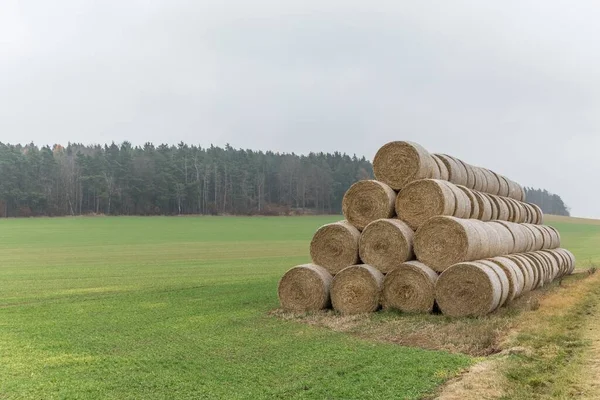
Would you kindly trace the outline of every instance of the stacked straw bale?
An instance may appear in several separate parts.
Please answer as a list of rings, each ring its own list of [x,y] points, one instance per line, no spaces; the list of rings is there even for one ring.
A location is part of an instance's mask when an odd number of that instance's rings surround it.
[[[279,284],[278,294],[283,309],[295,312],[311,312],[331,307],[342,314],[366,313],[389,308],[411,313],[428,313],[437,308],[445,315],[460,317],[485,315],[527,293],[573,272],[575,261],[573,254],[560,247],[560,234],[554,227],[543,225],[543,212],[538,206],[526,202],[523,187],[503,176],[487,169],[471,165],[457,158],[444,154],[432,154],[416,143],[398,141],[387,143],[377,153],[372,164],[376,179],[359,181],[349,188],[343,198],[342,209],[345,220],[324,225],[316,231],[310,244],[311,264],[299,265],[286,272]]]
[[[443,179],[468,188],[494,195],[512,198],[521,201],[525,200],[524,188],[516,183],[505,177],[487,169],[470,165],[454,157],[443,154],[431,154],[421,146],[415,143],[404,141],[396,141],[388,143],[379,149],[373,161],[373,168],[376,179],[388,185],[395,190],[400,190],[413,181],[429,178]]]

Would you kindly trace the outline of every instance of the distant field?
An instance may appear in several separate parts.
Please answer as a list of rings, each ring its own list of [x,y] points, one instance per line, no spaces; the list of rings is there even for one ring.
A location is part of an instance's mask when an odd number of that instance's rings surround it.
[[[561,232],[561,240],[562,246],[572,251],[578,259],[578,267],[583,268],[595,264],[600,265],[600,220],[573,218],[554,216],[545,216],[545,223],[555,227]]]
[[[375,343],[326,329],[274,318],[267,313],[279,306],[275,291],[279,277],[291,266],[308,261],[308,243],[316,227],[339,217],[251,218],[205,217],[13,219],[0,221],[0,399],[88,399],[283,398],[418,398],[470,363],[468,356],[400,347],[392,344]]]

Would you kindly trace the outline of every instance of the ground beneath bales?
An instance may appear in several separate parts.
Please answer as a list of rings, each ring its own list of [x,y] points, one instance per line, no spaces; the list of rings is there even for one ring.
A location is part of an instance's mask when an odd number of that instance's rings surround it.
[[[504,351],[473,366],[463,374],[450,381],[439,390],[436,399],[446,400],[463,399],[530,399],[571,398],[600,399],[600,385],[598,381],[600,374],[600,274],[585,273],[577,275],[575,280],[565,282],[540,298],[538,311],[521,314],[500,345]]]
[[[467,354],[476,357],[472,366],[462,374],[446,383],[432,398],[447,400],[458,399],[533,398],[559,398],[563,397],[600,398],[600,274],[585,270],[523,296],[504,308],[488,316],[477,318],[449,318],[442,315],[413,315],[390,311],[383,311],[367,315],[343,316],[331,311],[302,314],[287,313],[277,309],[271,313],[278,318],[326,328],[368,340],[393,343],[405,346]]]
[[[494,313],[487,316],[476,318],[452,318],[437,314],[406,314],[391,310],[385,310],[370,314],[343,316],[331,310],[308,313],[289,313],[279,309],[272,312],[272,315],[285,320],[290,320],[331,329],[335,331],[347,333],[365,339],[392,343],[431,350],[443,350],[454,353],[461,353],[473,356],[488,356],[502,351],[501,342],[517,324],[523,312],[536,311],[545,297],[557,291],[560,285],[568,285],[586,278],[588,274],[575,274],[563,279],[562,283],[556,282],[526,294]]]

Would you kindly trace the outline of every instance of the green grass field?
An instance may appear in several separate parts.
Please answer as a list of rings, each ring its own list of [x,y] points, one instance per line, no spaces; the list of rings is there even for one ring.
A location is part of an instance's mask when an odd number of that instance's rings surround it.
[[[375,343],[334,331],[269,316],[269,311],[278,307],[276,292],[278,279],[291,266],[308,261],[308,242],[317,227],[338,217],[253,218],[203,217],[18,219],[0,221],[0,399],[175,399],[341,398],[346,399],[417,398],[435,389],[440,383],[472,362],[468,356]]]
[[[15,219],[0,221],[0,399],[51,399],[320,398],[417,398],[435,389],[439,384],[474,361],[467,356],[377,343],[323,328],[272,317],[268,312],[278,307],[276,288],[279,277],[291,266],[309,261],[308,243],[316,227],[339,218],[329,217],[250,218],[204,217]],[[547,221],[561,230],[564,246],[573,250],[583,264],[600,262],[595,249],[600,243],[600,223],[554,218]]]

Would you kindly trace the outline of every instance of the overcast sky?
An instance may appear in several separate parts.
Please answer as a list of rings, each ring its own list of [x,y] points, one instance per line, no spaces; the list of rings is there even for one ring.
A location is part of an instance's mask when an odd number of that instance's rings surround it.
[[[444,152],[507,175],[524,185],[544,188],[561,195],[576,216],[600,217],[600,83],[600,5],[593,1],[457,1],[193,0],[0,0],[0,142],[49,144],[73,142],[96,143],[131,141],[135,144],[184,142],[205,146],[230,144],[235,147],[303,153],[338,150],[372,158],[379,147],[390,140],[413,140],[434,152]]]

